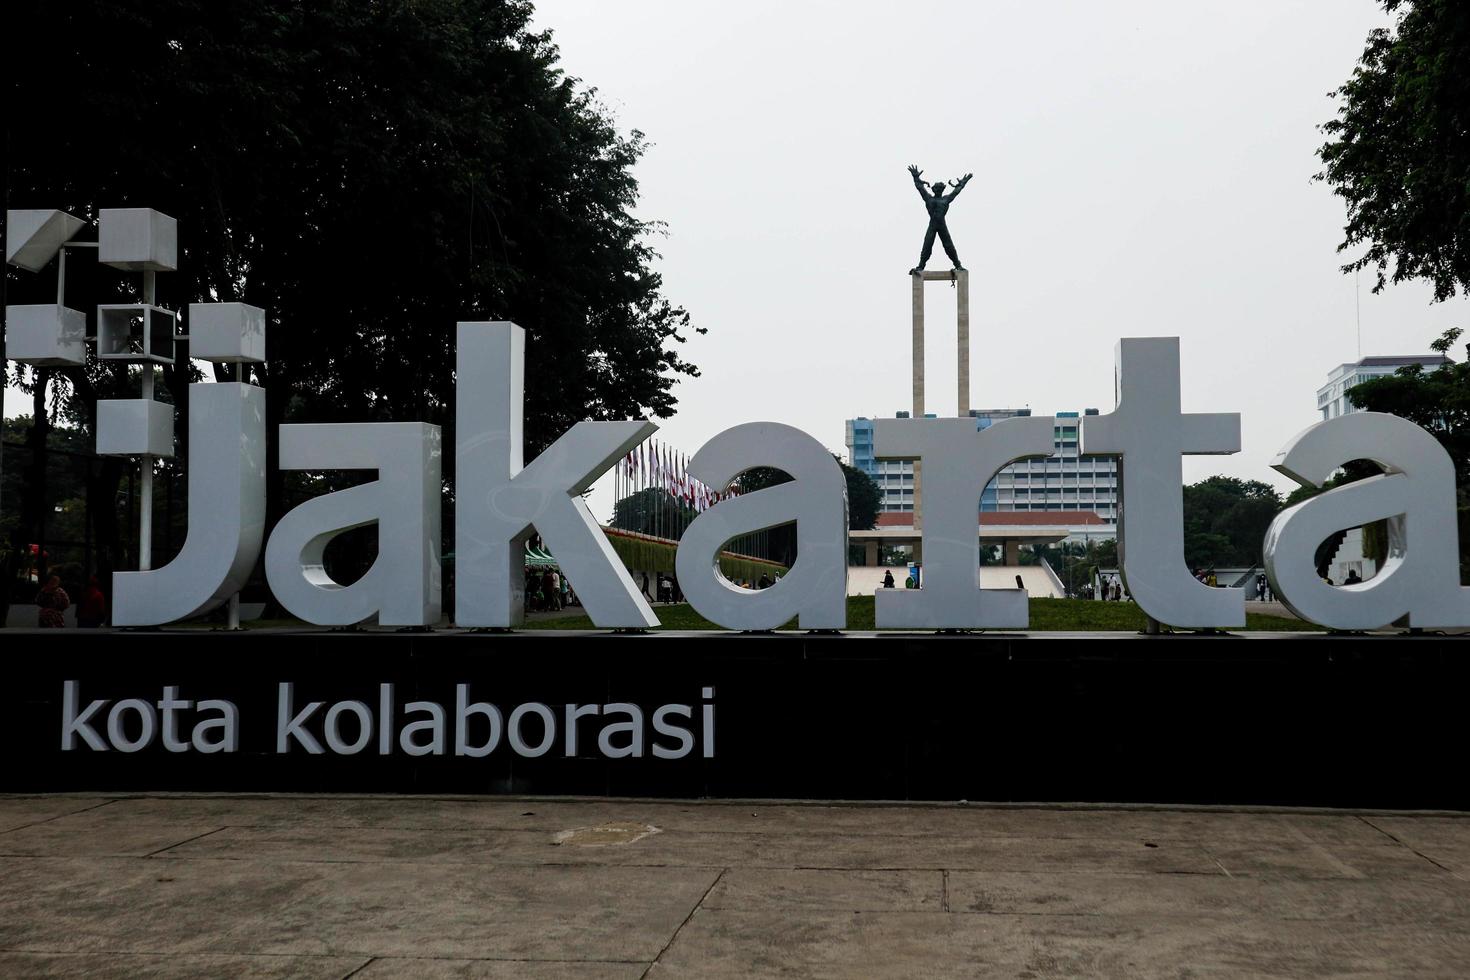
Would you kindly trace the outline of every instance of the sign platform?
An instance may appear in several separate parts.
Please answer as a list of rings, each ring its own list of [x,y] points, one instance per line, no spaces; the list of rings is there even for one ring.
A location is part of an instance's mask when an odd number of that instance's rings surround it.
[[[1470,809],[1463,702],[1470,666],[1464,638],[1303,634],[1141,637],[1131,634],[720,634],[284,632],[202,633],[191,631],[25,635],[12,634],[0,729],[5,791],[335,792],[913,800],[1146,802]]]

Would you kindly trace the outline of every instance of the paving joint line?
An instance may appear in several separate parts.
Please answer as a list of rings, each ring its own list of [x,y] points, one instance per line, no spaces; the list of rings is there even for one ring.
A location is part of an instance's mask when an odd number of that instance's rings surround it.
[[[1356,817],[1369,826],[1383,834],[1393,841],[1429,863],[1454,876],[1459,877],[1452,869],[1447,867],[1411,845],[1405,842],[1390,832],[1378,826],[1360,814]]]
[[[78,810],[70,811],[10,828],[0,833],[0,835],[6,834],[36,826],[39,826],[66,817],[78,815],[108,806],[118,801],[118,798],[112,798]]]
[[[203,838],[227,829],[227,826],[220,826],[188,838],[184,840],[175,842],[146,854],[140,856],[144,858],[150,858],[161,854],[174,848]]]
[[[362,971],[372,964],[378,958],[374,956],[370,956],[362,963],[345,974],[340,980],[348,980]]]
[[[692,919],[695,913],[701,908],[708,897],[730,869],[728,866],[721,869],[709,886],[694,905],[686,916],[675,929],[668,940],[640,976],[640,980],[646,980],[649,974],[661,959],[662,955],[670,948],[682,930]]]

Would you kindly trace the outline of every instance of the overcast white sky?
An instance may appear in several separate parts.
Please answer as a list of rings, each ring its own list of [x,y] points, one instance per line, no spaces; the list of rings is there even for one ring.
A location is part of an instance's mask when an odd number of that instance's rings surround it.
[[[1121,336],[1181,336],[1185,411],[1239,411],[1243,417],[1243,451],[1236,456],[1186,458],[1187,481],[1219,472],[1287,485],[1266,463],[1291,435],[1316,420],[1315,392],[1332,366],[1358,357],[1353,279],[1338,272],[1343,206],[1324,185],[1313,184],[1320,124],[1335,112],[1327,92],[1349,76],[1368,31],[1388,20],[1371,0],[1121,0],[1049,3],[744,1],[726,5],[668,0],[541,0],[536,24],[554,30],[566,70],[595,86],[623,129],[641,128],[655,144],[639,167],[641,216],[669,223],[660,247],[667,295],[710,331],[683,350],[705,373],[679,386],[680,410],[659,435],[688,454],[725,427],[753,419],[789,422],[842,451],[843,419],[909,408],[909,279],[927,219],[904,166],[915,162],[936,180],[974,171],[975,179],[950,212],[950,227],[972,278],[972,406],[1029,406],[1039,413],[1112,407],[1112,347]],[[1400,286],[1373,297],[1366,276],[1361,291],[1362,353],[1418,353],[1450,325],[1470,326],[1464,298],[1435,306],[1423,286]],[[928,292],[928,409],[954,413],[953,293],[933,283]],[[591,501],[600,518],[611,508],[605,481]],[[30,410],[12,391],[6,414]],[[929,267],[948,268],[941,250]]]
[[[624,129],[641,128],[655,145],[639,167],[642,216],[669,222],[661,248],[667,295],[710,331],[684,351],[705,373],[680,385],[680,410],[660,434],[687,453],[730,424],[763,418],[794,424],[841,451],[844,419],[909,408],[910,280],[927,219],[904,167],[915,162],[934,178],[976,174],[948,221],[972,281],[972,406],[1029,406],[1038,412],[1113,407],[1112,350],[1119,336],[1181,336],[1184,410],[1241,412],[1244,450],[1233,457],[1186,457],[1187,481],[1218,472],[1290,486],[1266,464],[1288,437],[1316,420],[1315,392],[1332,366],[1358,357],[1353,278],[1337,271],[1344,205],[1312,177],[1320,124],[1335,113],[1327,92],[1349,76],[1369,30],[1389,20],[1370,0],[1125,0],[1031,3],[740,2],[541,0],[536,23],[553,30],[567,71],[596,86]],[[1470,326],[1465,299],[1435,306],[1422,286],[1400,286],[1373,297],[1367,276],[1360,292],[1363,354],[1420,352],[1449,325]],[[943,414],[956,411],[952,293],[929,285],[927,408]],[[599,487],[593,510],[606,517],[607,491]],[[938,248],[929,268],[949,268]]]

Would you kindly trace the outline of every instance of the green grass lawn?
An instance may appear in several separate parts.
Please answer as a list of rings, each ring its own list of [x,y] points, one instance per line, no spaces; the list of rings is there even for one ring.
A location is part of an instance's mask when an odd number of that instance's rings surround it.
[[[1032,598],[1030,602],[1030,631],[1142,631],[1147,620],[1138,606],[1130,602],[1104,602],[1074,599]],[[686,604],[655,607],[663,630],[718,630],[723,629],[700,616]],[[874,630],[874,596],[854,596],[847,599],[847,629],[861,631]],[[1276,631],[1315,631],[1321,628],[1296,619],[1248,613],[1245,630]],[[586,615],[527,622],[525,629],[587,630],[597,629]],[[797,629],[794,619],[781,628]]]

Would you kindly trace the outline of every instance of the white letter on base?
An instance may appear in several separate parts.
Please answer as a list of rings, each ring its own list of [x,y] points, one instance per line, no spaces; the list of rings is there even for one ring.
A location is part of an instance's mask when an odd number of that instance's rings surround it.
[[[656,617],[580,496],[595,480],[658,428],[649,421],[579,422],[523,469],[522,415],[525,330],[509,322],[461,322],[457,331],[455,590],[455,623],[462,627],[511,627],[523,622],[525,545],[533,526],[571,582],[588,616],[601,628],[645,628],[659,625]]]
[[[1235,413],[1185,414],[1181,413],[1179,338],[1123,338],[1116,347],[1116,409],[1108,415],[1084,417],[1081,427],[1081,454],[1119,457],[1118,555],[1125,587],[1142,610],[1155,621],[1176,626],[1207,627],[1239,627],[1245,625],[1244,589],[1210,587],[1196,580],[1184,562],[1181,454],[1232,454],[1240,450],[1240,416]]]
[[[978,431],[975,419],[929,419],[881,420],[874,423],[874,455],[885,458],[918,459],[922,462],[923,564],[922,585],[919,589],[878,589],[876,596],[875,623],[880,628],[1025,628],[1029,622],[1028,594],[1022,589],[979,589],[979,501],[985,485],[997,471],[1015,460],[1054,455],[1053,416],[1010,418]]]
[[[1470,626],[1470,590],[1459,586],[1455,472],[1450,456],[1432,435],[1411,422],[1390,414],[1363,412],[1341,416],[1318,423],[1294,437],[1275,458],[1271,466],[1305,486],[1320,486],[1346,461],[1368,457],[1387,472],[1326,491],[1279,513],[1266,532],[1264,566],[1277,597],[1301,618],[1335,629],[1372,629],[1404,618],[1411,627],[1442,628]],[[1377,575],[1363,583],[1333,587],[1318,577],[1314,561],[1315,549],[1334,532],[1387,518],[1388,522],[1388,555]]]
[[[143,626],[163,624],[203,614],[241,590],[259,557],[265,522],[265,391],[247,383],[190,384],[190,451],[188,473],[188,532],[182,549],[170,563],[156,570],[114,573],[113,623],[118,626]]]
[[[802,629],[840,629],[845,627],[848,529],[846,481],[840,466],[819,442],[800,430],[786,425],[767,422],[738,425],[715,436],[687,463],[688,474],[709,486],[725,488],[738,474],[759,466],[773,467],[790,475],[793,481],[730,498],[699,514],[684,533],[675,558],[680,587],[693,609],[711,621],[734,630],[771,630],[795,616]],[[798,554],[789,572],[765,590],[754,591],[734,586],[720,571],[718,557],[725,544],[736,537],[795,521]]]
[[[310,499],[285,515],[274,528],[266,549],[266,573],[272,593],[292,614],[317,625],[350,625],[375,617],[382,626],[434,625],[441,613],[441,439],[439,427],[423,423],[286,424],[279,427],[280,469],[290,470],[377,469],[378,480]],[[378,553],[371,568],[357,581],[345,587],[331,579],[323,565],[323,554],[329,542],[343,532],[376,523],[378,528]]]

